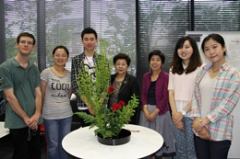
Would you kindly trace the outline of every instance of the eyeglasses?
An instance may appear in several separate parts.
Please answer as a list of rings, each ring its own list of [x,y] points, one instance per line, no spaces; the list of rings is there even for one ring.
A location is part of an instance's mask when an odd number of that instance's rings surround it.
[[[22,40],[18,43],[23,44],[33,45],[33,42],[31,41]]]

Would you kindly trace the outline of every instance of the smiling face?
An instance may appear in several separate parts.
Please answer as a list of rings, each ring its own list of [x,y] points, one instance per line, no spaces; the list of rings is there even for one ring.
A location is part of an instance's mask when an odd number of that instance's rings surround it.
[[[31,53],[34,47],[33,40],[32,38],[26,36],[22,36],[21,38],[20,36],[19,43],[16,44],[16,48],[17,48],[19,53],[21,54],[19,55],[25,56],[29,56]]]
[[[63,66],[63,68],[68,60],[68,55],[64,49],[60,48],[59,48],[54,52],[53,57],[54,65],[61,66]]]
[[[216,41],[211,38],[209,40],[205,42],[204,49],[204,53],[208,60],[212,62],[213,64],[218,63],[224,61],[225,57],[224,58],[224,54],[226,51],[225,47],[223,47],[220,43]]]
[[[115,65],[116,73],[118,74],[125,75],[127,73],[128,67],[127,61],[124,59],[118,59],[115,64],[114,67]]]
[[[160,57],[157,55],[153,55],[150,60],[149,63],[150,67],[152,71],[160,71],[162,66],[162,62]]]
[[[183,44],[184,45],[180,48],[178,48],[177,53],[178,51],[178,56],[182,59],[184,63],[189,63],[191,57],[193,53],[193,49],[189,41],[190,40],[186,40]]]
[[[97,43],[97,38],[96,40],[95,34],[91,33],[86,33],[88,34],[84,34],[82,41],[85,51],[90,52],[94,51],[96,47]]]

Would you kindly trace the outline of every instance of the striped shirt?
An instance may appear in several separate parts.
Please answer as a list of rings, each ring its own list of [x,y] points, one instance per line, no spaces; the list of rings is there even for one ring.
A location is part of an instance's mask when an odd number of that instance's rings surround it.
[[[210,122],[208,126],[211,137],[214,141],[230,140],[232,139],[233,123],[233,117],[232,112],[239,100],[240,96],[240,83],[239,72],[237,71],[226,63],[221,66],[221,67],[219,72],[217,76],[216,83],[211,101],[209,101],[210,107],[210,111],[206,114]],[[205,65],[202,69],[197,75],[195,83],[193,100],[192,105],[192,112],[191,112],[194,117],[199,117],[201,113],[201,109],[203,106],[201,102],[202,97],[199,85],[201,81],[211,67],[211,65]]]

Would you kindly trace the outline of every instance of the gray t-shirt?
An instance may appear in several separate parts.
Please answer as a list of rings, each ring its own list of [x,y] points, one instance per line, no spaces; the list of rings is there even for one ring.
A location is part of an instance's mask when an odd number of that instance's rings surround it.
[[[45,119],[61,119],[66,118],[72,116],[72,110],[70,104],[69,93],[71,86],[71,81],[70,77],[71,77],[69,70],[65,75],[66,76],[60,77],[56,76],[51,70],[52,69],[48,68],[44,70],[43,70],[41,74],[41,80],[47,81],[47,85],[43,104],[43,112],[42,117]]]

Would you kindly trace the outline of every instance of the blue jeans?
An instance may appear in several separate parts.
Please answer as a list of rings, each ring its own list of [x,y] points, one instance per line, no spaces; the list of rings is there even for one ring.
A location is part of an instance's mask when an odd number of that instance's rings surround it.
[[[184,125],[184,130],[177,129],[175,126],[176,134],[175,132],[176,140],[176,157],[175,155],[174,159],[197,159],[195,151],[194,142],[194,140],[192,128],[192,119],[188,117],[184,117],[182,121],[183,121]]]
[[[69,133],[71,128],[72,117],[67,117],[69,118],[59,119],[54,119],[52,120],[44,119],[44,123],[46,131],[47,143],[47,151],[48,159],[67,159],[68,157],[67,153],[63,150],[62,145],[62,139],[63,139],[65,135]]]

